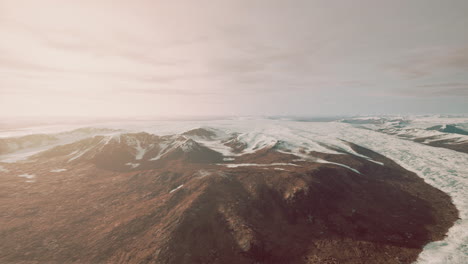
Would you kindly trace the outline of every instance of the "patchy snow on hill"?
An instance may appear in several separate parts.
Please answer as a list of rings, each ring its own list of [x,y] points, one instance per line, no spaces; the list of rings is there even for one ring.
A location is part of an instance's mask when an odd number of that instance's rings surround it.
[[[169,192],[170,193],[172,193],[178,190],[184,186],[183,184],[179,186]]]

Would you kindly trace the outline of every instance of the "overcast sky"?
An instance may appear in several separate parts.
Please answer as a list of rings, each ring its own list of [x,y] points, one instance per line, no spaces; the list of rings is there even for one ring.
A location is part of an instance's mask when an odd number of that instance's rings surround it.
[[[122,116],[195,115],[317,115],[362,114],[451,113],[468,113],[468,0],[366,0],[316,1],[196,0],[179,1],[175,0],[91,0],[0,0],[0,116],[29,115]]]

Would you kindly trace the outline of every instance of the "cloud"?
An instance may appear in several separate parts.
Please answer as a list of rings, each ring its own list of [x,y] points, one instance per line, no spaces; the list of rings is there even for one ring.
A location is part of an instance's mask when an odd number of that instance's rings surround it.
[[[16,58],[10,58],[5,56],[1,56],[3,57],[0,57],[0,69],[3,68],[10,70],[12,69],[14,70],[18,70],[22,72],[26,71],[33,72],[66,72],[66,70],[58,68],[45,65],[39,64],[25,60]]]
[[[435,91],[431,94],[434,96],[468,96],[468,85],[464,86],[466,87],[453,88],[449,88],[436,91]]]
[[[158,95],[174,95],[189,96],[193,96],[214,95],[219,94],[219,92],[211,90],[192,90],[186,89],[174,88],[168,87],[170,88],[134,88],[120,89],[117,91],[122,92],[123,92],[131,94],[135,94]]]
[[[408,79],[416,79],[434,75],[449,71],[468,71],[468,47],[461,47],[463,48],[451,49],[445,48],[429,49],[424,51],[420,51],[415,54],[408,55],[403,59],[398,62],[387,64],[386,68],[398,73]]]
[[[434,84],[430,84],[420,85],[417,87],[422,89],[419,90],[423,91],[423,95],[426,94],[426,96],[468,96],[468,83],[438,83]]]
[[[186,108],[209,112],[211,104],[223,105],[223,111],[233,113],[250,111],[255,114],[264,111],[281,112],[290,109],[299,109],[308,114],[315,104],[317,111],[329,111],[330,107],[321,98],[330,98],[341,111],[354,111],[354,106],[347,106],[339,101],[355,101],[374,109],[373,101],[386,100],[383,95],[402,96],[417,103],[417,98],[446,96],[448,100],[456,101],[455,96],[466,96],[468,64],[468,35],[463,34],[468,20],[460,5],[433,3],[397,4],[390,2],[384,4],[369,0],[359,5],[336,3],[332,1],[299,1],[293,4],[286,1],[215,1],[205,5],[191,1],[71,1],[49,0],[37,1],[2,0],[0,25],[0,60],[0,98],[11,105],[0,105],[0,110],[25,110],[19,106],[38,96],[61,96],[67,100],[100,96],[108,107],[97,104],[93,110],[102,113],[123,113],[122,102],[134,113],[153,111],[184,112]],[[54,113],[67,111],[67,104],[51,101],[44,103]],[[81,112],[82,106],[70,107],[69,112]],[[157,106],[153,100],[161,100]]]
[[[21,58],[17,57],[0,56],[0,72],[2,71],[11,74],[22,76],[29,79],[60,78],[67,76],[86,77],[90,77],[137,82],[144,83],[169,83],[181,80],[193,79],[202,77],[202,75],[191,74],[159,73],[137,72],[96,69],[78,68],[51,66],[47,64],[39,63]]]
[[[137,39],[128,33],[123,31],[114,33],[110,39],[109,36],[97,34],[96,32],[91,33],[82,29],[62,29],[51,27],[41,27],[24,23],[17,21],[7,21],[2,25],[18,30],[35,38],[44,45],[44,48],[48,48],[65,52],[86,54],[96,57],[108,57],[117,56],[137,63],[146,64],[157,67],[162,66],[179,66],[187,61],[180,58],[164,58],[160,56],[156,56],[151,52],[155,49],[160,50],[182,46],[204,41],[206,37],[202,36],[195,38],[188,38],[173,40],[160,41],[160,42],[150,39]]]
[[[449,97],[456,97],[461,96],[463,97],[468,96],[468,83],[461,83],[451,82],[449,83],[441,83],[427,84],[417,85],[411,88],[401,89],[397,89],[393,90],[393,95],[413,97],[442,97],[440,96]]]
[[[456,82],[452,82],[448,83],[443,83],[425,84],[419,85],[416,87],[423,88],[440,88],[444,87],[453,88],[468,87],[468,83]]]

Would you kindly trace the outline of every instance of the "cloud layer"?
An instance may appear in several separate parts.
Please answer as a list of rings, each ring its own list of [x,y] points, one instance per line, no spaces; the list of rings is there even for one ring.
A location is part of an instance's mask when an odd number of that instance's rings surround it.
[[[265,114],[318,115],[377,113],[468,112],[468,35],[464,33],[468,20],[468,2],[462,0],[368,1],[297,1],[261,0],[248,1],[206,0],[194,1],[106,0],[96,1],[46,0],[42,1],[0,0],[0,111],[3,116],[24,115],[144,116],[163,115]]]

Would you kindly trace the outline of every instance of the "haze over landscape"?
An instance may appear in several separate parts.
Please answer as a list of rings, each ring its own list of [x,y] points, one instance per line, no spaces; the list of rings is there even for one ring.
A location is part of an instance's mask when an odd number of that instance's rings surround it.
[[[93,116],[250,115],[312,115],[438,113],[466,113],[468,109],[468,36],[466,32],[468,2],[463,0],[365,1],[233,1],[152,1],[146,0],[128,1],[0,0],[0,116]]]

